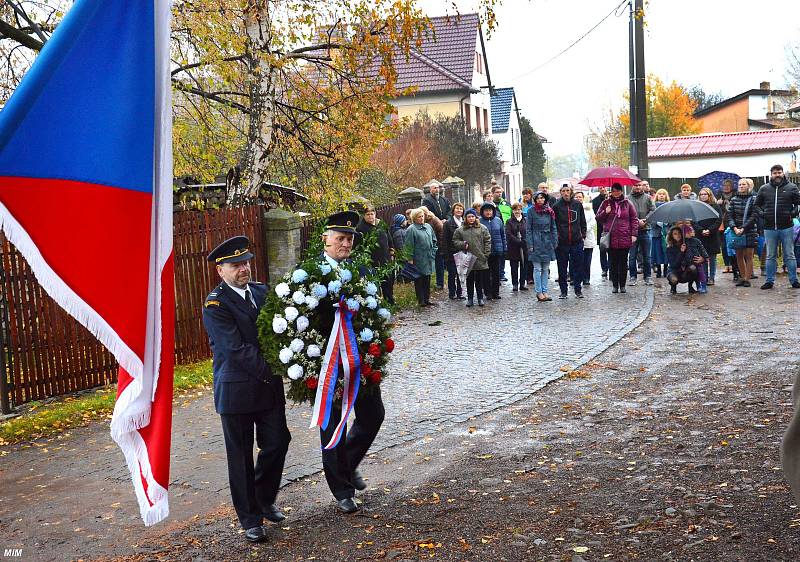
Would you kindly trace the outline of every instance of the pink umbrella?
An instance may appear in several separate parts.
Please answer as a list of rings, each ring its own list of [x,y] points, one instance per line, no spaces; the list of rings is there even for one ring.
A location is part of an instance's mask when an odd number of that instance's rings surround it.
[[[590,187],[597,186],[604,186],[609,187],[614,183],[618,183],[622,185],[633,185],[643,181],[635,175],[620,167],[599,167],[590,171],[579,183]]]

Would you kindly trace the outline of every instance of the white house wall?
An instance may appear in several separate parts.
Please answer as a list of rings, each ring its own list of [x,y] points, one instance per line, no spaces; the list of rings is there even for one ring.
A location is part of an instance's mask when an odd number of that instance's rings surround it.
[[[787,171],[791,169],[794,154],[795,163],[800,156],[800,150],[793,151],[788,150],[753,154],[718,155],[705,157],[658,159],[650,159],[649,164],[649,174],[651,178],[685,177],[687,178],[698,177],[713,171],[721,171],[732,172],[742,176],[751,176],[768,175],[771,166],[775,164],[781,164]]]

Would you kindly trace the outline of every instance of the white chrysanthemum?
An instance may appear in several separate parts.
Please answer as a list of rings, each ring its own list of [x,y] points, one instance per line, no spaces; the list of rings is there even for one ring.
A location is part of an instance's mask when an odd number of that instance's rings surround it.
[[[305,301],[306,306],[311,310],[315,309],[319,304],[319,300],[318,299],[314,297],[309,295],[310,296],[306,296]]]
[[[291,306],[284,309],[284,316],[288,322],[292,322],[299,316],[299,312],[297,308]]]
[[[373,332],[371,329],[364,327],[359,334],[360,339],[364,342],[370,342],[373,338]]]
[[[313,344],[308,346],[306,351],[308,356],[313,358],[315,357],[319,357],[321,354],[321,350],[319,346],[315,344]]]
[[[376,295],[378,291],[378,289],[376,285],[372,282],[368,282],[366,285],[366,289],[365,289],[368,295]]]
[[[292,350],[288,348],[282,348],[279,353],[279,358],[282,363],[287,365],[291,361],[293,354]]]
[[[281,334],[286,331],[287,327],[288,327],[288,323],[285,318],[279,316],[275,316],[272,323],[273,331],[277,334]]]
[[[300,379],[303,375],[304,370],[302,366],[298,364],[293,364],[287,369],[287,373],[288,377],[292,380],[296,380]]]
[[[301,283],[305,282],[308,277],[307,272],[302,269],[296,269],[292,274],[291,278],[294,283]]]
[[[302,291],[298,290],[293,293],[292,298],[292,299],[296,304],[301,305],[305,303],[305,295]]]
[[[339,277],[342,282],[348,282],[352,280],[352,274],[349,270],[345,269],[340,269],[339,272]]]
[[[276,294],[281,298],[284,298],[290,294],[291,292],[290,286],[286,283],[283,282],[276,285],[275,290]]]
[[[381,308],[377,310],[377,314],[382,318],[387,321],[390,319],[391,315],[390,311],[385,308]]]
[[[368,296],[365,300],[365,304],[369,309],[374,310],[377,308],[378,304],[377,300],[372,296]]]
[[[299,316],[296,321],[296,327],[298,332],[304,332],[308,327],[310,323],[308,318],[305,316]]]
[[[294,338],[290,343],[289,347],[292,351],[296,353],[302,351],[305,346],[304,341],[298,338]]]

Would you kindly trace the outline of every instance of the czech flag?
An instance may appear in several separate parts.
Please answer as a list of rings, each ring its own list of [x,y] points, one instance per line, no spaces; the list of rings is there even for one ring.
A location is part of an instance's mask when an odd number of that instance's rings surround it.
[[[113,353],[120,365],[117,399],[111,424],[111,434],[126,456],[145,526],[167,517],[174,343],[174,301],[172,239],[172,182],[169,0],[76,0],[0,114],[0,227],[26,258],[38,280],[51,297],[94,334]]]

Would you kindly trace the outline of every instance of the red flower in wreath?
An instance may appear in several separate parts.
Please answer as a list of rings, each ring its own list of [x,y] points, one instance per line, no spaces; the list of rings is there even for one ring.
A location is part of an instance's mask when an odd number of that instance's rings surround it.
[[[373,384],[378,384],[380,383],[382,379],[382,375],[380,371],[372,371],[372,372],[368,378],[369,382]]]
[[[315,377],[311,377],[307,379],[306,379],[305,383],[308,389],[313,390],[317,389],[318,383],[318,379]]]
[[[370,374],[373,373],[373,370],[369,363],[363,363],[361,367],[361,372],[365,377],[369,378]]]
[[[389,338],[384,342],[384,346],[387,353],[391,353],[394,350],[395,346],[395,342],[390,338]]]
[[[376,343],[371,343],[368,349],[368,353],[374,357],[378,357],[381,355],[381,351],[380,346]]]

